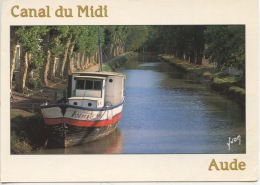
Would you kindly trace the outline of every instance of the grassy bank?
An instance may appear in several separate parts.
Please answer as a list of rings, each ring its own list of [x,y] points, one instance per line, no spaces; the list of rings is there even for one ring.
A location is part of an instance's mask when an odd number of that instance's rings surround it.
[[[11,153],[14,154],[21,154],[30,153],[31,151],[38,150],[42,149],[45,145],[46,139],[46,135],[42,118],[40,114],[36,113],[31,113],[23,110],[17,109],[15,109],[11,111]]]
[[[245,105],[245,89],[242,87],[238,86],[240,83],[240,79],[236,76],[229,75],[225,75],[221,74],[223,75],[216,75],[213,79],[211,85],[211,89],[212,89],[221,93],[222,94],[226,95],[230,98],[238,102],[243,105]]]
[[[170,63],[174,65],[180,69],[186,72],[192,73],[197,75],[198,76],[203,76],[204,74],[208,74],[207,78],[212,76],[210,75],[217,72],[217,69],[213,67],[211,66],[213,65],[199,65],[193,64],[187,61],[183,61],[173,57],[174,56],[168,55],[160,55],[159,57],[166,62]]]
[[[221,71],[220,71],[211,64],[207,62],[208,63],[203,63],[202,65],[198,65],[190,63],[187,61],[183,61],[168,55],[160,55],[159,57],[164,61],[169,63],[173,65],[186,72],[195,74],[198,78],[201,78],[208,79],[211,89],[212,89],[218,92],[223,95],[225,95],[231,99],[234,100],[243,105],[245,105],[245,86],[243,82],[241,82],[241,78],[239,76],[227,74]]]

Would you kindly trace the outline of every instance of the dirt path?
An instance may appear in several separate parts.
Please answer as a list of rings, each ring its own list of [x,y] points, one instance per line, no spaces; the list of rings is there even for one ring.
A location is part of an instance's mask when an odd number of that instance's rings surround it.
[[[85,70],[85,71],[90,72],[94,71],[93,72],[99,71],[100,66],[98,65],[94,65],[96,66],[92,66]]]

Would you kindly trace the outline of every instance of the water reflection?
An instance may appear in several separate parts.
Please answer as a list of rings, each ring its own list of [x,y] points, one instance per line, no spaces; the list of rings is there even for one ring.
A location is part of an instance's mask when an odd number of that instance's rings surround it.
[[[124,114],[120,128],[122,129],[124,137],[124,143],[122,153],[144,153],[148,154],[157,153],[246,153],[245,140],[245,111],[243,107],[223,96],[218,95],[217,93],[210,90],[208,86],[202,85],[198,79],[193,75],[184,73],[168,64],[154,60],[137,63],[134,69],[132,62],[130,69],[127,65],[123,72],[127,75],[126,87],[127,99],[125,106]],[[229,151],[227,147],[228,138],[237,136],[241,134],[242,140],[242,145],[234,144]]]
[[[201,84],[199,80],[193,75],[184,73],[167,63],[161,62],[155,58],[142,57],[137,60],[129,61],[120,72],[125,73],[127,77],[125,82],[126,94],[126,101],[124,106],[123,115],[118,128],[115,133],[105,138],[95,142],[75,147],[64,149],[48,149],[41,153],[58,154],[124,154],[207,154],[246,153],[245,114],[245,109],[237,103],[226,98],[211,90],[208,86]],[[236,137],[241,135],[241,146],[234,142],[229,151],[227,144],[230,137]]]
[[[122,135],[120,129],[116,129],[112,134],[94,142],[88,143],[81,145],[67,148],[49,149],[43,150],[38,152],[38,154],[114,154],[121,153],[122,147]]]

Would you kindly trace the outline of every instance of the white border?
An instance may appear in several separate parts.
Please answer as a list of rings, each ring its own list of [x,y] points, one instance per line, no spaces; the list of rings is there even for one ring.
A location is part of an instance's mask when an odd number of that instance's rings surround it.
[[[257,0],[192,0],[122,0],[118,1],[114,0],[93,0],[85,1],[81,0],[73,1],[65,0],[61,1],[39,0],[35,1],[25,0],[2,0],[1,22],[1,125],[1,181],[6,182],[106,182],[122,182],[159,181],[163,182],[172,181],[250,181],[256,179],[258,171],[258,160],[257,156],[258,150],[258,129],[257,125],[258,115],[258,89],[255,78],[258,71],[258,14],[257,10],[258,4]],[[9,31],[10,25],[44,25],[119,25],[141,25],[145,24],[150,25],[216,24],[246,24],[246,87],[246,118],[247,154],[230,154],[218,155],[195,154],[149,155],[47,155],[43,156],[35,155],[10,155],[10,124],[10,113],[9,90],[7,90],[9,86],[9,63],[10,59],[9,52],[9,40],[10,36]],[[104,4],[108,5],[109,17],[107,18],[16,18],[12,17],[10,13],[11,6],[18,4],[22,7],[31,7],[38,8],[49,5],[55,9],[58,5],[75,9],[76,5],[95,5]],[[219,171],[208,171],[208,166],[213,158],[217,161],[232,161],[233,158],[246,162],[248,168],[244,171],[227,172]]]

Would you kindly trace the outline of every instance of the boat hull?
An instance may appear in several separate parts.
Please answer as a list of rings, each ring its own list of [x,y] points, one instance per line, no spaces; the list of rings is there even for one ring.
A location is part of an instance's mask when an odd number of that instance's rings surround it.
[[[69,147],[79,145],[90,142],[95,140],[100,139],[114,132],[117,127],[118,123],[118,122],[115,123],[108,126],[100,127],[80,127],[71,125],[64,123],[59,124],[55,125],[47,125],[48,138],[48,142],[47,146],[50,147]]]
[[[92,109],[81,107],[72,106],[67,104],[44,106],[43,105],[41,109],[44,121],[47,129],[48,143],[47,142],[48,147],[69,147],[93,141],[104,137],[112,133],[116,129],[120,119],[122,115],[123,103],[119,104],[119,105],[111,107],[96,109],[98,108]]]

